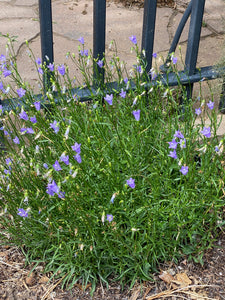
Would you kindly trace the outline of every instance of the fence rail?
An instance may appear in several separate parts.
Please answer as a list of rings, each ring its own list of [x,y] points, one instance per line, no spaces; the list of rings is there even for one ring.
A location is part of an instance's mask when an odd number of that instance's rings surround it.
[[[169,76],[165,74],[168,62],[170,58],[170,54],[176,50],[181,35],[189,17],[191,17],[186,51],[185,63],[185,67],[183,71],[179,72],[179,82],[186,86],[188,99],[191,97],[194,83],[203,80],[211,80],[222,76],[225,72],[225,66],[219,69],[212,66],[207,66],[196,70],[196,68],[200,39],[205,4],[205,0],[191,0],[180,22],[171,45],[166,62],[161,68],[162,73],[160,76],[162,84],[173,86],[178,84],[178,79],[176,73],[170,73]],[[51,0],[39,0],[39,9],[40,29],[41,43],[42,61],[47,63],[47,57],[50,64],[54,62],[52,18],[52,5]],[[144,6],[142,40],[141,50],[145,50],[147,64],[146,71],[149,72],[152,66],[152,57],[154,44],[155,24],[157,8],[157,0],[144,0]],[[106,0],[93,0],[93,57],[101,59],[104,55],[105,51],[106,25]],[[84,90],[74,89],[73,92],[78,94],[82,102],[90,99],[90,92],[84,88]],[[222,91],[221,101],[219,106],[222,112],[225,112],[225,82],[224,80]],[[4,110],[9,110],[11,106],[15,104],[15,99],[3,100],[2,105]],[[107,85],[108,90],[116,89],[116,83],[114,82]],[[104,80],[104,70],[98,67],[98,73],[102,74],[101,78]],[[151,81],[149,85],[158,85],[159,76],[156,81]],[[22,100],[18,99],[17,103],[19,106]],[[41,95],[36,95],[37,98],[41,98]],[[133,83],[130,88],[135,88]],[[92,76],[96,76],[95,70]],[[48,78],[44,80],[48,83]],[[95,93],[94,86],[92,92]],[[57,94],[56,99],[57,102]]]

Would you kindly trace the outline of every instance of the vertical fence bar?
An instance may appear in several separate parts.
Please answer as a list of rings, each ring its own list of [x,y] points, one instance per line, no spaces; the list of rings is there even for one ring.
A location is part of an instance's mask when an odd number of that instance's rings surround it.
[[[185,66],[189,76],[194,74],[196,67],[198,54],[200,39],[202,24],[203,16],[204,12],[205,0],[192,0],[191,7],[192,5],[191,18],[189,30],[187,47],[186,54],[185,62]],[[191,98],[193,89],[193,84],[186,86],[187,92],[187,99]]]
[[[105,43],[106,21],[106,0],[94,0],[93,5],[93,55],[94,59],[98,59],[100,60],[104,57],[105,49]],[[97,80],[96,80],[99,75],[103,83],[104,81],[104,69],[99,67],[96,63],[93,64],[94,68],[94,81],[96,84]]]
[[[54,59],[53,54],[53,41],[52,20],[52,9],[51,0],[39,0],[39,11],[40,27],[41,47],[42,59],[42,63],[46,62],[47,64],[52,63],[53,63]],[[43,77],[44,86],[45,90],[50,86],[49,76]]]
[[[154,42],[155,24],[156,16],[157,0],[145,0],[144,5],[143,27],[142,34],[142,45],[140,49],[145,50],[146,60],[147,62],[146,71],[149,72],[152,66],[152,57]]]
[[[225,75],[224,73],[223,78],[222,88],[221,95],[219,105],[219,111],[224,114],[225,114]]]
[[[182,33],[185,26],[189,17],[191,14],[192,6],[192,2],[190,2],[187,8],[184,13],[180,22],[177,29],[172,42],[168,53],[167,58],[165,62],[161,67],[160,65],[160,70],[164,72],[167,70],[170,64],[171,60],[171,55],[176,49]]]

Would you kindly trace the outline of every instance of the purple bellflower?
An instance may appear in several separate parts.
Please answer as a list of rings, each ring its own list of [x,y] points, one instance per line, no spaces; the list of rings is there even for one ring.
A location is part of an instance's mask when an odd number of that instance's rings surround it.
[[[27,90],[25,90],[21,87],[22,88],[17,89],[17,93],[19,98],[21,98],[25,95],[26,91]]]
[[[109,214],[107,214],[107,221],[109,222],[113,221],[113,215]]]
[[[59,128],[58,124],[56,120],[55,119],[53,123],[50,123],[50,127],[53,129],[56,134],[59,132]]]
[[[176,149],[177,148],[177,144],[178,144],[174,138],[171,142],[168,142],[170,150],[171,149]]]
[[[106,94],[106,96],[104,98],[106,102],[110,105],[114,104],[112,103],[113,99],[113,94],[110,95]]]
[[[177,159],[177,154],[175,149],[174,151],[170,151],[170,154],[167,156],[173,157],[171,158]]]
[[[37,102],[34,102],[34,105],[37,111],[39,111],[41,108],[41,103],[39,101],[35,101]]]
[[[188,166],[182,166],[180,170],[180,172],[184,175],[186,175],[188,172],[189,171]]]
[[[136,121],[139,121],[140,119],[140,110],[136,110],[138,111],[132,111],[132,113]]]
[[[204,127],[202,131],[201,132],[205,137],[210,138],[211,136],[211,128],[209,127]]]
[[[81,151],[80,146],[81,148],[81,144],[78,144],[76,141],[75,143],[72,147],[71,145],[72,150],[78,153],[79,155]]]
[[[131,178],[126,181],[126,182],[129,187],[133,189],[134,187],[135,189],[135,179]]]
[[[129,37],[130,41],[134,44],[136,45],[137,44],[137,40],[135,35],[131,35],[133,36]]]
[[[75,156],[73,156],[76,161],[80,164],[82,161],[80,154],[77,153]]]
[[[58,161],[56,160],[54,164],[53,163],[53,168],[57,171],[61,171],[62,169]]]
[[[65,74],[65,67],[62,63],[62,65],[59,65],[57,69],[60,74],[60,75],[64,76]]]
[[[25,218],[29,217],[28,216],[28,212],[22,208],[21,208],[19,209],[18,210],[17,216],[18,215],[22,217]]]

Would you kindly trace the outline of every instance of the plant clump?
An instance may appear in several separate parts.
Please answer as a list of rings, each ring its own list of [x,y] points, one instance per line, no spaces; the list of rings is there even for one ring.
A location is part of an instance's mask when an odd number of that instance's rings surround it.
[[[46,272],[51,272],[52,277],[63,277],[63,285],[71,286],[80,279],[85,285],[91,281],[93,290],[99,280],[107,284],[110,279],[133,285],[137,281],[150,280],[159,263],[186,255],[200,261],[205,250],[211,246],[218,227],[223,221],[224,191],[223,140],[217,137],[218,121],[214,105],[213,94],[210,102],[203,99],[187,99],[185,87],[179,86],[179,98],[171,87],[163,84],[156,64],[148,74],[143,53],[139,52],[136,36],[130,36],[130,42],[137,55],[137,59],[131,71],[126,71],[126,65],[115,56],[108,61],[104,58],[95,60],[85,46],[83,37],[79,38],[80,44],[78,54],[67,54],[79,68],[83,78],[82,85],[76,86],[74,79],[69,77],[68,68],[65,64],[56,65],[55,63],[34,58],[29,48],[30,58],[34,61],[38,74],[44,75],[39,96],[35,95],[29,85],[20,77],[15,58],[9,50],[9,57],[1,56],[1,91],[2,103],[0,107],[2,125],[1,130],[6,148],[1,154],[0,179],[1,234],[4,242],[16,245],[24,251],[27,263],[44,264]],[[171,69],[176,72],[177,57],[171,56]],[[179,100],[181,90],[183,110],[180,109]],[[4,78],[11,78],[10,85],[4,82]],[[205,124],[206,114],[210,124]],[[11,50],[11,39],[7,47]],[[193,109],[194,101],[198,108]],[[197,117],[202,121],[196,124]],[[153,63],[157,56],[154,52]]]

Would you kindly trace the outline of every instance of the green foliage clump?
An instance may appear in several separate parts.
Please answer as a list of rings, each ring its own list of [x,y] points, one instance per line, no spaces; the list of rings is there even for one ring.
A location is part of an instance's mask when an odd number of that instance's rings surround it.
[[[82,47],[76,59],[75,55],[70,56],[79,67],[84,77],[85,86],[77,88],[69,77],[67,67],[34,60],[38,72],[45,75],[45,90],[37,97],[27,83],[21,80],[13,55],[6,59],[2,56],[2,74],[7,71],[13,82],[9,87],[2,82],[1,88],[3,107],[1,107],[4,139],[7,148],[1,155],[0,179],[1,199],[0,197],[2,239],[23,249],[28,262],[44,263],[46,272],[52,272],[52,276],[64,276],[64,284],[73,284],[80,278],[84,285],[91,281],[94,287],[99,280],[107,283],[110,278],[133,285],[136,280],[151,280],[151,274],[161,262],[176,259],[185,254],[197,258],[201,258],[205,250],[212,245],[212,237],[222,219],[222,211],[224,204],[224,167],[223,140],[217,136],[218,123],[213,99],[205,104],[203,99],[191,100],[186,98],[185,89],[181,86],[178,92],[167,86],[162,85],[159,74],[155,81],[150,80],[145,70],[145,63],[135,44],[137,55],[137,64],[130,75],[115,56],[110,62],[95,60]],[[79,97],[82,93],[87,95],[91,101],[81,103]],[[210,109],[206,112],[210,124],[204,123],[204,105]],[[91,71],[94,65],[97,79],[92,82]],[[180,93],[183,98],[183,111],[179,105]],[[15,106],[15,96],[20,98],[21,105]],[[116,80],[117,90],[107,82]],[[151,76],[157,76],[157,69],[151,69]],[[200,107],[194,111],[192,107],[194,101]],[[172,63],[171,68],[175,69],[176,60],[173,56]],[[104,69],[106,85],[102,82]],[[200,122],[196,123],[197,114]]]

